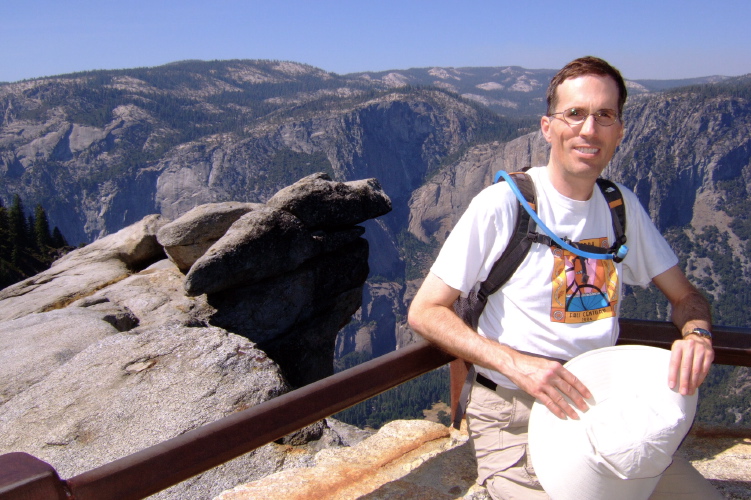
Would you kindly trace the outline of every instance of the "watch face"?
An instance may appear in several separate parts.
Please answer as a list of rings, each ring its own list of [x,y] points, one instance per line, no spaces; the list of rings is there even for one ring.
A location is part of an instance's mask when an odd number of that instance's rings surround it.
[[[712,334],[708,330],[701,328],[695,328],[690,332],[688,333],[692,334],[696,334],[699,335],[703,337],[712,338]]]

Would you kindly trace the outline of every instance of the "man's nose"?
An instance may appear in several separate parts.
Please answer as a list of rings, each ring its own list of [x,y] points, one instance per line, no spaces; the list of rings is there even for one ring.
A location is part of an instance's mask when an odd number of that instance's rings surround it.
[[[585,135],[587,136],[596,134],[596,123],[594,115],[590,114],[585,119],[583,123],[581,124],[580,135]]]

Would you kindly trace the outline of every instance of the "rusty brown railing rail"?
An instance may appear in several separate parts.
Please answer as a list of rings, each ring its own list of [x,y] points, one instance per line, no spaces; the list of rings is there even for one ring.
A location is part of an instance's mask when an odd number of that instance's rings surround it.
[[[452,361],[453,357],[424,342],[419,342],[411,345],[271,400],[66,480],[61,480],[53,467],[25,453],[11,453],[0,456],[0,500],[49,499],[70,500],[141,499],[257,448]],[[751,329],[714,327],[716,363],[751,367]],[[628,320],[621,320],[620,344],[638,344],[669,348],[678,333],[671,323]]]

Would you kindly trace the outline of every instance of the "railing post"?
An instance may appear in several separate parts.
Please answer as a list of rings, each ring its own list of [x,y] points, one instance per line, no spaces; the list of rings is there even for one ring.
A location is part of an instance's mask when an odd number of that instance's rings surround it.
[[[64,483],[52,466],[26,453],[18,452],[0,455],[0,500],[65,500],[68,496],[65,490]]]
[[[451,409],[451,421],[454,422],[458,411],[459,411],[460,396],[468,373],[468,365],[464,360],[456,358],[449,363],[450,371],[450,387]]]

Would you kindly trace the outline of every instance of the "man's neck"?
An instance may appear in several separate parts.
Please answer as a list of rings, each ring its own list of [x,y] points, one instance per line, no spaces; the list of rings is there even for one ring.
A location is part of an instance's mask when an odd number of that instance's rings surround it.
[[[549,179],[554,188],[562,195],[568,198],[579,201],[588,201],[592,195],[596,181],[596,177],[586,176],[579,177],[568,174],[562,173],[557,169],[548,164],[547,168]]]

